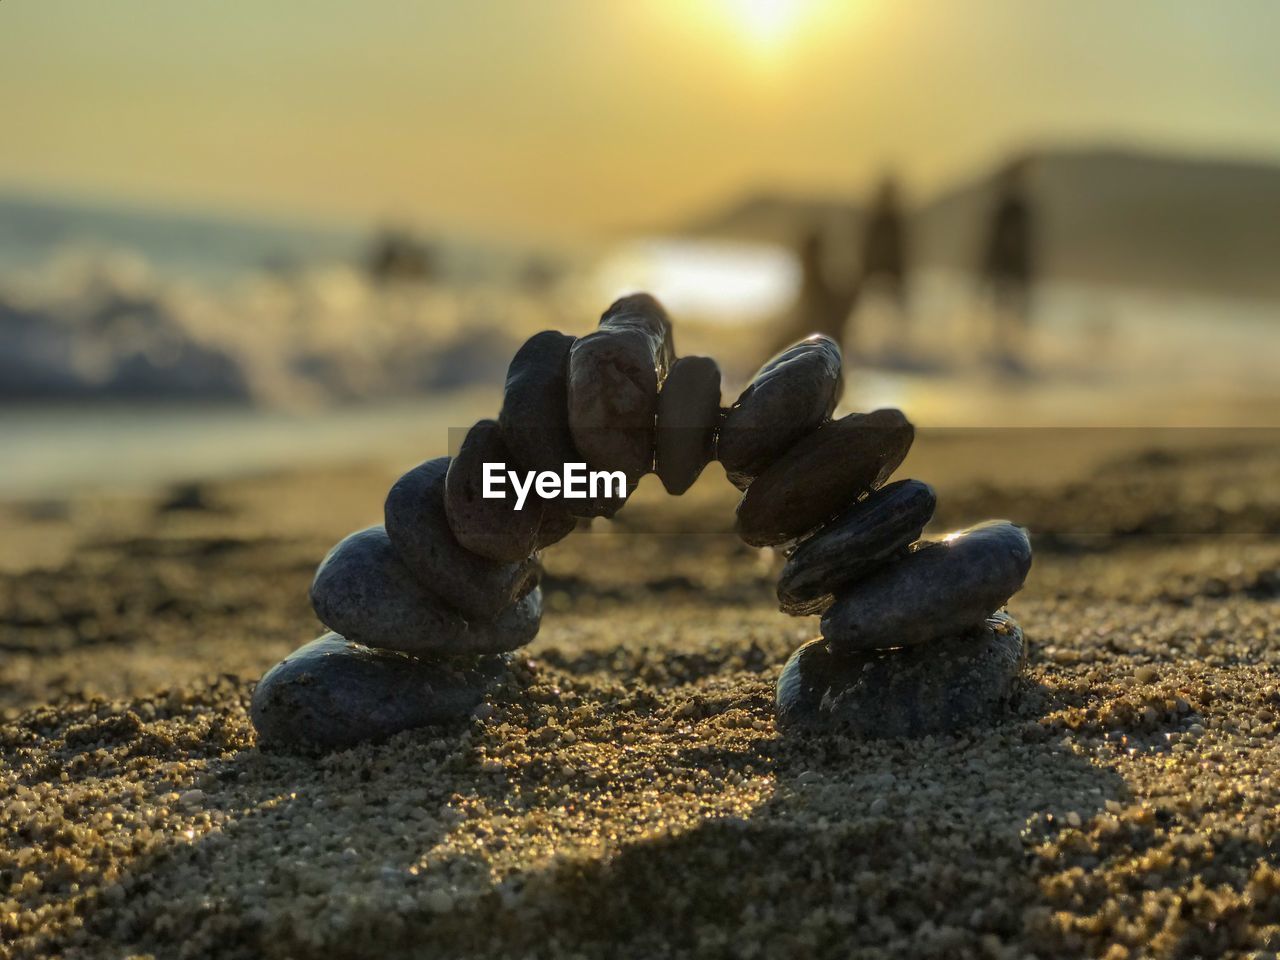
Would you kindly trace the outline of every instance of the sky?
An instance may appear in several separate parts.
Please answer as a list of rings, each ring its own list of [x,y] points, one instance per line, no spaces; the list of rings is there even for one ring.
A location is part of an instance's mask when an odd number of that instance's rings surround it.
[[[1100,143],[1280,159],[1280,4],[1267,0],[965,0],[414,0],[0,0],[0,187],[117,199],[153,205],[366,223],[377,218],[523,239],[585,237],[629,227],[679,222],[758,187],[857,196],[888,168],[900,173],[912,194],[923,196],[1025,144]]]

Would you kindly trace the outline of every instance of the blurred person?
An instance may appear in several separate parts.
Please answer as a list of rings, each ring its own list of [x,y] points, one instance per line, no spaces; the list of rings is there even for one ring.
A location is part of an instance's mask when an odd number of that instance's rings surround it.
[[[845,284],[832,283],[828,273],[828,240],[823,228],[819,226],[808,230],[800,240],[796,253],[800,268],[800,288],[794,305],[787,320],[783,323],[780,337],[775,346],[776,350],[781,350],[800,339],[814,333],[826,334],[842,345],[852,308],[858,296],[859,284],[856,277],[850,277]]]
[[[519,269],[518,280],[520,287],[530,293],[541,296],[549,294],[564,275],[564,266],[547,256],[535,254],[527,258]]]
[[[436,278],[437,270],[436,255],[432,248],[406,231],[394,228],[383,228],[372,241],[366,262],[366,269],[371,279],[379,283],[406,281],[428,282]]]
[[[1007,338],[1023,338],[1030,325],[1032,287],[1035,277],[1035,217],[1026,187],[1029,159],[1022,157],[1009,162],[998,176],[996,200],[991,213],[981,268],[981,283],[990,300],[995,317],[997,334],[1004,342],[1007,353],[1014,345]]]
[[[906,319],[906,274],[907,270],[906,229],[901,208],[900,192],[894,177],[887,176],[881,181],[864,226],[862,249],[862,281],[867,289],[882,289],[890,295],[904,320]]]

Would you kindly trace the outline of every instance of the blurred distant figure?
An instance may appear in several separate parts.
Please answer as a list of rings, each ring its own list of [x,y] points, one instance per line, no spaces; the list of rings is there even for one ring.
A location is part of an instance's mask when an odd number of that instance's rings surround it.
[[[1031,290],[1034,279],[1034,217],[1026,186],[1028,159],[1019,158],[1007,165],[999,176],[997,197],[991,217],[982,266],[982,281],[989,292],[1001,334],[1022,335],[1030,324]]]
[[[897,184],[892,177],[884,177],[865,223],[862,251],[862,281],[868,289],[881,289],[890,295],[905,319],[906,311],[906,280],[907,262],[905,228]]]
[[[528,292],[539,295],[545,295],[552,291],[564,272],[562,266],[548,257],[535,255],[524,261],[519,274],[519,285]]]
[[[827,261],[827,242],[824,230],[819,227],[812,229],[801,238],[797,251],[801,275],[798,297],[789,318],[783,325],[780,338],[775,345],[779,350],[812,333],[826,334],[841,344],[852,306],[858,296],[858,284],[855,278],[842,285],[833,284],[828,274]]]
[[[404,280],[423,282],[432,280],[436,272],[436,256],[428,245],[401,230],[387,228],[381,231],[374,239],[366,262],[367,273],[375,281],[381,283]]]

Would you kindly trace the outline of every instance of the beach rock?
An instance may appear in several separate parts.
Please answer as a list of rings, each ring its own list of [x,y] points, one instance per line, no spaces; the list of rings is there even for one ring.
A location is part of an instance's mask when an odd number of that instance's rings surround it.
[[[776,687],[777,718],[780,728],[812,732],[835,731],[867,738],[897,738],[947,734],[963,728],[997,721],[1018,690],[1026,660],[1026,646],[1021,628],[1011,617],[998,612],[987,623],[931,645],[845,655],[837,654],[820,638],[798,648],[784,667]]]
[[[586,462],[573,443],[568,417],[568,383],[569,353],[575,338],[552,329],[533,335],[515,354],[508,369],[503,404],[498,420],[514,469],[562,473],[564,464]],[[578,502],[557,497],[543,500],[542,518],[537,537],[537,545],[540,549],[560,541],[574,529],[577,520],[567,504]]]
[[[383,507],[386,532],[404,564],[429,591],[444,599],[469,619],[492,620],[537,582],[540,567],[532,556],[513,563],[496,562],[464,548],[452,533],[445,506],[445,490],[450,458],[440,457],[423,463],[403,475],[391,488]]]
[[[905,553],[910,544],[917,540],[934,513],[936,499],[931,486],[916,480],[903,480],[885,486],[856,503],[799,545],[787,560],[777,586],[780,609],[792,615],[808,615],[822,612],[833,602],[833,591],[865,576]]]
[[[627,477],[629,491],[653,466],[658,389],[673,359],[670,324],[661,306],[651,297],[641,294],[617,300],[602,317],[598,330],[575,341],[570,352],[568,396],[569,422],[575,446],[593,470],[622,471]],[[616,497],[613,502],[593,505],[591,515],[609,515],[622,505]],[[570,510],[579,511],[570,501]]]
[[[914,437],[913,426],[898,409],[884,409],[865,414],[852,414],[835,421],[829,421],[798,441],[749,485],[737,508],[736,530],[741,538],[752,546],[768,546],[788,541],[812,530],[851,505],[858,498],[882,485],[907,455]]]
[[[982,623],[1022,587],[1033,560],[1027,531],[1007,521],[987,521],[937,540],[916,545],[905,558],[837,592],[835,601],[821,618],[822,634],[834,651],[842,653],[924,644],[950,637]]]
[[[729,410],[719,434],[717,456],[734,483],[742,489],[794,444],[829,418],[839,399],[841,388],[841,352],[837,343],[827,335],[816,334],[793,345],[766,362]]]
[[[349,535],[329,552],[315,574],[310,591],[311,603],[321,623],[350,640],[370,646],[420,655],[497,653],[512,650],[532,640],[538,632],[542,609],[541,590],[530,581],[525,591],[492,616],[483,620],[469,619],[437,594],[428,590],[405,566],[382,526],[375,526]]]
[[[720,420],[720,396],[721,372],[714,359],[698,356],[686,356],[678,359],[673,363],[658,395],[655,450],[655,471],[669,494],[679,495],[688,490],[714,455],[716,430]]]
[[[378,742],[406,730],[464,719],[509,672],[502,657],[426,659],[364,646],[330,632],[292,652],[264,675],[253,692],[251,718],[263,746],[308,752],[345,749],[363,742]]]
[[[599,321],[597,332],[614,331],[631,331],[642,334],[651,342],[656,368],[659,372],[659,380],[665,378],[667,372],[676,360],[673,326],[665,310],[656,298],[646,293],[636,293],[619,298],[604,311]]]
[[[521,346],[510,363],[505,384],[503,406],[498,418],[506,445],[516,467],[523,470],[562,472],[564,463],[585,461],[573,443],[568,416],[568,383],[570,350],[576,338],[548,329],[535,335]]]
[[[451,459],[446,473],[444,502],[448,525],[460,545],[471,552],[500,563],[516,563],[524,560],[537,550],[544,503],[531,491],[520,508],[516,509],[517,498],[506,478],[506,470],[515,467],[502,436],[501,428],[495,420],[480,420],[469,430],[456,456]],[[501,499],[485,498],[483,472],[485,463],[502,464],[503,491],[507,495]]]

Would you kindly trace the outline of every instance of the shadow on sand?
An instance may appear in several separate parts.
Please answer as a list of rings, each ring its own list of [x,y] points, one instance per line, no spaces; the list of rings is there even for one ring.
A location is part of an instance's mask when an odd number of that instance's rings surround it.
[[[1127,795],[1121,778],[1055,742],[1023,741],[1032,714],[1055,708],[1052,690],[1041,689],[1010,722],[996,729],[913,742],[870,743],[825,736],[796,739],[765,730],[730,742],[711,735],[682,740],[668,761],[690,785],[699,773],[714,771],[702,816],[673,816],[668,824],[556,855],[550,850],[500,877],[486,857],[501,834],[485,830],[483,817],[497,810],[531,824],[575,803],[575,789],[558,779],[554,748],[535,762],[519,785],[484,773],[475,729],[457,728],[450,737],[414,734],[314,761],[244,748],[207,757],[203,810],[222,814],[220,828],[194,838],[173,837],[129,860],[121,878],[83,900],[78,912],[89,934],[120,946],[179,956],[599,956],[603,957],[824,955],[846,956],[871,947],[916,955],[977,956],[994,942],[1021,939],[1051,912],[1041,881],[1050,874],[1089,863],[1044,862],[1036,848]],[[765,667],[736,705],[768,717],[770,670]],[[470,815],[474,846],[431,852]],[[417,894],[443,886],[456,893],[445,911]],[[144,788],[157,804],[170,788],[162,767]],[[119,798],[105,797],[78,812],[88,821]],[[735,798],[751,786],[760,798],[748,805]],[[62,939],[52,931],[44,944],[54,952]],[[610,797],[607,781],[595,796]]]

